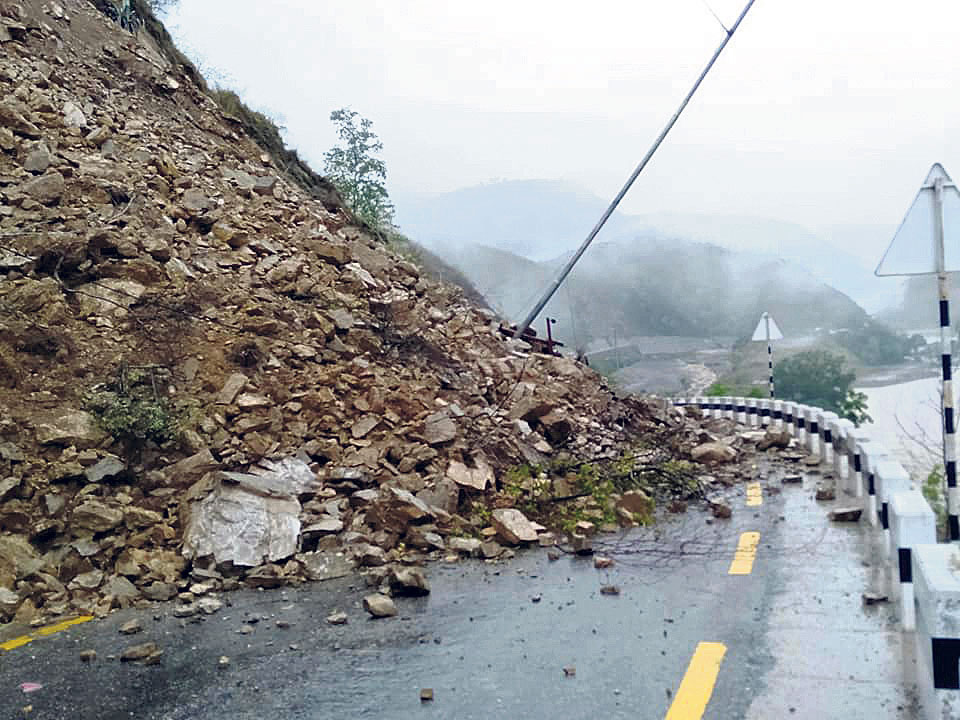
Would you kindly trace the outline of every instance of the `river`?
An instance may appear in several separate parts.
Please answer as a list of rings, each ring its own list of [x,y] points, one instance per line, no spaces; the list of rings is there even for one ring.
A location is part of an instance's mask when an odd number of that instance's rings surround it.
[[[941,444],[940,379],[933,377],[883,386],[860,388],[868,397],[868,412],[874,421],[863,426],[871,431],[872,437],[886,445],[916,480],[924,478],[939,457]]]

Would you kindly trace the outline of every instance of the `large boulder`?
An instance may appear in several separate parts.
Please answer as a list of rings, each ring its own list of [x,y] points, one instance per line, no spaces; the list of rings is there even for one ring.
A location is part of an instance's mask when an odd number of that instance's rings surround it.
[[[422,596],[430,593],[430,586],[422,569],[414,567],[402,567],[398,568],[391,568],[388,577],[391,592],[395,595]]]
[[[213,558],[216,563],[247,567],[256,567],[265,563],[284,560],[297,552],[301,526],[299,518],[302,505],[293,497],[271,497],[254,492],[250,485],[228,484],[222,481],[212,493],[191,508],[183,539],[183,552],[186,558]]]
[[[374,618],[379,618],[395,616],[398,612],[392,599],[385,595],[377,593],[363,597],[363,603],[364,609]]]
[[[789,431],[785,430],[779,431],[771,428],[767,430],[763,438],[757,443],[757,449],[763,451],[772,448],[785,449],[789,447],[792,437]]]
[[[371,503],[367,511],[367,522],[375,529],[400,534],[404,533],[411,523],[424,522],[434,518],[434,513],[428,505],[408,491],[390,486],[383,486],[380,491],[378,498]]]
[[[0,587],[13,588],[17,581],[39,570],[43,565],[43,561],[37,552],[27,540],[18,536],[8,535],[10,536],[0,536]]]
[[[694,461],[706,464],[714,464],[731,462],[735,459],[737,454],[735,450],[730,446],[720,442],[708,442],[695,447],[691,452],[691,456]]]
[[[93,416],[83,411],[69,411],[51,422],[38,424],[36,428],[36,434],[37,442],[42,445],[61,445],[66,446],[73,445],[80,449],[85,449],[97,446],[107,438],[108,434],[99,428]]]
[[[646,493],[638,489],[625,492],[616,502],[615,506],[616,510],[624,510],[628,512],[632,515],[646,516],[652,513],[654,509],[654,501]]]
[[[20,598],[18,594],[7,588],[0,585],[0,621],[7,622],[12,619],[20,603]]]
[[[65,192],[65,180],[63,175],[56,171],[49,171],[42,175],[27,181],[21,185],[20,190],[25,194],[41,204],[50,205],[58,203]]]
[[[444,410],[433,414],[427,417],[424,424],[423,433],[424,440],[430,445],[436,445],[444,443],[454,439],[457,435],[457,424],[450,416],[448,411]]]
[[[299,498],[316,493],[322,484],[307,464],[295,457],[279,460],[264,460],[248,473],[219,472],[213,491],[190,507],[184,533],[183,553],[186,558],[213,558],[217,564],[252,567],[289,558],[297,552],[301,531]]]
[[[511,508],[492,510],[492,524],[498,535],[504,542],[513,545],[529,542],[536,542],[538,538],[537,530],[521,511]]]
[[[475,468],[458,461],[452,461],[448,467],[446,477],[458,485],[464,487],[480,491],[484,490],[489,486],[493,486],[495,482],[495,474],[491,467],[482,459],[477,461]]]
[[[451,514],[456,513],[459,505],[459,500],[460,488],[456,483],[446,477],[437,481],[432,487],[428,487],[416,493],[416,497],[422,500],[429,506],[440,509]]]
[[[88,498],[74,509],[71,518],[71,524],[74,529],[84,529],[95,533],[108,531],[119,526],[124,521],[124,513],[122,509],[111,506],[96,498]]]

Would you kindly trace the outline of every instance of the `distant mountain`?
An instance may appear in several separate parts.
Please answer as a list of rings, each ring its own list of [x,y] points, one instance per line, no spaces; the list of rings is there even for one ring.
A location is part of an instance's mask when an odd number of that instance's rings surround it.
[[[491,183],[432,196],[407,195],[394,197],[397,223],[406,234],[417,242],[431,248],[470,244],[481,245],[510,252],[532,260],[548,260],[578,246],[608,205],[604,201],[567,183],[542,180]],[[616,214],[606,228],[605,235],[629,231],[633,221]]]
[[[868,316],[859,306],[843,294],[815,280],[801,268],[786,262],[727,250],[714,245],[647,236],[635,238],[628,243],[598,243],[585,255],[544,311],[536,329],[543,335],[543,317],[556,317],[555,335],[576,348],[612,345],[615,333],[623,341],[633,337],[657,335],[735,338],[749,336],[763,310],[771,312],[787,336],[798,336],[820,328],[860,327]],[[465,274],[494,307],[514,322],[522,318],[562,266],[565,256],[540,264],[498,249],[475,245],[450,246],[442,252],[446,260]]]
[[[607,208],[607,202],[568,183],[542,180],[496,182],[432,196],[408,196],[396,199],[398,223],[407,235],[442,255],[457,247],[476,244],[507,251],[531,260],[544,261],[575,249]],[[636,216],[613,213],[597,242],[622,243],[638,238],[675,238],[713,244],[732,250],[748,251],[772,263],[787,259],[811,272],[816,278],[875,309],[891,304],[892,285],[874,277],[865,261],[864,242],[871,229],[836,229],[837,237],[856,237],[856,253],[846,251],[806,228],[792,223],[758,217],[663,214]]]

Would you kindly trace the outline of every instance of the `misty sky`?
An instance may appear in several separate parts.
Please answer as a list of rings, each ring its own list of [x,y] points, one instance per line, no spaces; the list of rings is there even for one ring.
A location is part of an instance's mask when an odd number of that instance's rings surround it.
[[[587,2],[404,0],[321,2],[314,0],[183,0],[167,21],[179,43],[257,108],[274,115],[287,129],[287,141],[321,171],[323,152],[336,142],[328,114],[345,105],[372,119],[385,148],[389,187],[393,193],[446,191],[496,179],[564,178],[608,199],[619,189],[724,35],[702,0],[594,0]],[[953,0],[759,0],[670,137],[622,205],[626,213],[688,212],[764,215],[818,227],[834,224],[897,225],[934,160],[960,180],[960,90],[960,4]],[[742,8],[739,0],[709,0],[712,7],[729,26]]]

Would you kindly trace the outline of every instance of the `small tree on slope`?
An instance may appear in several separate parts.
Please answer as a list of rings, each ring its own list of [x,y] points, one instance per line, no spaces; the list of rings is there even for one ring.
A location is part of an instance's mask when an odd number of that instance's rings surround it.
[[[388,225],[392,219],[394,208],[389,199],[385,184],[386,176],[386,164],[375,155],[383,150],[383,144],[372,131],[372,121],[347,108],[342,108],[331,113],[330,119],[336,125],[338,135],[343,144],[333,148],[324,154],[325,170],[329,180],[335,185],[354,214],[372,227],[379,228]]]

